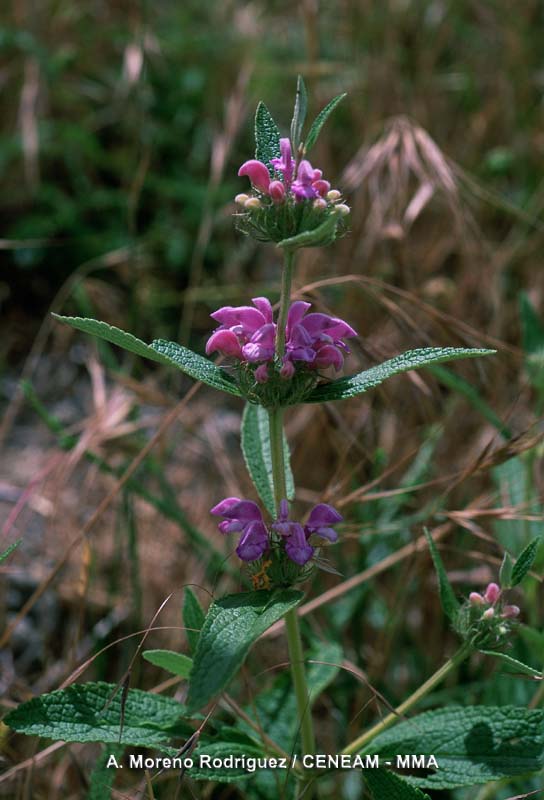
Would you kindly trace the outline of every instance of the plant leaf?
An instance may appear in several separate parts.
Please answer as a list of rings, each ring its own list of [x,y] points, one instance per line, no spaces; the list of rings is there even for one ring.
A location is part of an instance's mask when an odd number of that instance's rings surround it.
[[[541,537],[536,537],[527,545],[518,558],[513,566],[510,584],[511,587],[518,585],[524,578],[533,565],[541,539]]]
[[[108,759],[113,755],[118,762],[123,756],[124,746],[109,745],[105,747],[96,762],[90,777],[89,788],[88,792],[86,796],[86,800],[109,800],[111,797],[111,791],[116,775],[116,770],[108,767]]]
[[[335,214],[332,208],[323,223],[311,230],[304,231],[296,235],[283,240],[277,243],[277,247],[283,248],[289,250],[294,250],[305,247],[314,247],[325,246],[332,243],[335,238],[336,228],[342,217],[338,210]]]
[[[255,141],[256,145],[255,158],[265,164],[269,170],[271,176],[274,176],[274,169],[269,163],[272,158],[280,157],[280,131],[268,109],[264,103],[260,101],[257,107],[255,117]]]
[[[225,727],[220,728],[218,735],[221,740],[208,743],[200,743],[195,753],[195,762],[189,773],[191,779],[200,780],[218,781],[224,783],[237,782],[242,779],[253,777],[257,774],[240,766],[226,767],[228,766],[209,767],[201,766],[203,756],[208,756],[212,759],[218,758],[222,761],[231,756],[241,758],[264,758],[265,754],[262,748],[252,739],[234,729]]]
[[[305,152],[308,152],[314,145],[320,133],[322,128],[329,116],[339,103],[343,100],[347,93],[342,93],[334,98],[322,109],[313,122],[305,142]]]
[[[509,666],[512,667],[515,672],[525,674],[537,679],[542,680],[543,678],[543,673],[504,653],[488,650],[479,650],[481,653],[501,660]]]
[[[0,555],[0,563],[2,563],[19,545],[22,542],[22,538],[20,538],[7,547]]]
[[[298,709],[291,676],[286,672],[279,675],[269,687],[256,696],[253,704],[245,708],[247,715],[256,721],[269,738],[281,744],[284,750],[291,751],[294,747],[299,728]],[[314,704],[319,696],[336,677],[342,664],[343,656],[341,647],[336,642],[316,642],[306,651],[306,676],[310,707]],[[253,729],[241,720],[238,725],[251,736],[256,735]]]
[[[142,653],[143,657],[149,662],[164,669],[173,674],[182,678],[188,678],[192,665],[192,659],[182,654],[169,650],[156,649],[158,650],[149,650]]]
[[[400,373],[442,362],[463,358],[472,358],[495,353],[495,350],[483,349],[448,348],[423,348],[409,351],[355,375],[347,377],[316,387],[305,400],[305,402],[324,402],[352,397],[363,393],[377,386],[388,378]]]
[[[295,155],[301,141],[302,131],[306,117],[307,111],[307,93],[304,81],[301,75],[298,75],[294,111],[290,130],[291,138],[291,142]]]
[[[430,800],[429,796],[405,781],[400,777],[388,770],[379,768],[381,769],[372,769],[365,773],[364,777],[366,782],[372,793],[374,800],[412,800]]]
[[[261,500],[272,518],[276,518],[272,469],[272,460],[268,413],[263,407],[251,403],[247,403],[243,413],[241,429],[241,444],[245,462],[249,473]],[[290,456],[288,444],[284,433],[283,442],[287,499],[291,500],[294,496],[294,483],[290,465]]]
[[[121,691],[112,697],[117,688],[115,684],[96,682],[95,683],[77,684],[35,698],[21,705],[6,716],[4,722],[17,732],[70,742],[100,742],[152,747],[163,746],[171,741],[173,727],[187,714],[185,708],[175,700],[155,694],[135,689],[129,690],[126,698],[121,739]]]
[[[88,318],[68,317],[52,314],[56,319],[84,332],[105,340],[136,354],[165,365],[174,366],[196,380],[201,381],[212,387],[236,396],[242,396],[233,379],[211,361],[176,343],[158,340],[149,345],[131,334],[101,321]]]
[[[296,607],[303,597],[302,591],[290,590],[261,591],[240,593],[227,596],[213,603],[208,610],[194,657],[190,680],[187,704],[194,711],[204,706],[214,697],[225,688],[244,661],[252,645],[272,624],[280,619],[290,610]]]
[[[492,707],[474,706],[470,707],[453,707],[423,713],[410,720],[401,722],[391,729],[377,736],[370,745],[372,752],[378,753],[381,759],[389,759],[395,763],[398,754],[419,754],[436,757],[439,769],[424,776],[403,776],[411,783],[423,788],[446,789],[479,784],[540,770],[543,766],[544,730],[544,711],[511,706]]]
[[[443,562],[434,541],[426,528],[423,530],[426,537],[438,580],[440,600],[444,612],[451,622],[455,622],[460,607],[447,575]]]
[[[205,613],[198,599],[193,591],[190,587],[186,587],[184,591],[184,599],[182,616],[184,624],[186,628],[186,633],[191,653],[195,651],[200,634],[200,631],[204,623],[205,617]]]
[[[511,587],[512,572],[513,564],[512,559],[509,553],[505,550],[499,573],[499,583],[502,589],[507,589]]]

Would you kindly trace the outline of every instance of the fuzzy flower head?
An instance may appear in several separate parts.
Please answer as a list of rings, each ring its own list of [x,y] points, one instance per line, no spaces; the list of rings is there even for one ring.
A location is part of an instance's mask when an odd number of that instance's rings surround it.
[[[502,643],[508,636],[520,613],[519,606],[504,603],[503,592],[497,583],[490,582],[482,593],[471,591],[465,604],[461,607],[456,627],[464,638],[472,640],[476,647],[491,647]]]
[[[289,308],[285,330],[285,349],[282,357],[278,358],[275,353],[277,330],[270,301],[263,297],[253,298],[253,306],[223,307],[214,312],[211,316],[219,325],[209,338],[206,347],[206,354],[217,352],[237,364],[240,387],[248,392],[257,390],[257,400],[266,406],[291,395],[291,402],[299,401],[298,386],[307,391],[314,386],[320,371],[331,368],[337,373],[343,368],[345,355],[350,352],[345,340],[357,335],[349,324],[339,318],[322,313],[307,313],[311,307],[309,303],[296,300]],[[274,395],[277,389],[279,396]]]
[[[349,207],[341,202],[341,192],[331,188],[330,183],[322,178],[322,171],[313,167],[307,159],[296,160],[293,155],[290,139],[286,137],[279,140],[279,155],[270,159],[268,164],[253,158],[241,164],[238,175],[249,179],[251,186],[251,194],[238,194],[235,199],[241,208],[238,219],[240,230],[262,241],[284,242],[304,233],[315,231],[315,237],[306,238],[303,243],[291,243],[289,247],[306,246],[318,246],[331,243],[345,227],[343,219],[349,212]]]
[[[224,518],[217,527],[222,534],[241,533],[236,552],[240,559],[250,565],[250,573],[253,578],[258,577],[258,585],[253,580],[255,588],[268,588],[272,586],[287,586],[307,578],[312,569],[318,546],[326,540],[333,544],[339,536],[332,527],[342,521],[342,516],[331,506],[322,503],[313,508],[305,525],[289,518],[289,506],[286,500],[281,501],[278,517],[269,524],[265,523],[261,510],[256,503],[230,496],[212,508],[210,513]]]

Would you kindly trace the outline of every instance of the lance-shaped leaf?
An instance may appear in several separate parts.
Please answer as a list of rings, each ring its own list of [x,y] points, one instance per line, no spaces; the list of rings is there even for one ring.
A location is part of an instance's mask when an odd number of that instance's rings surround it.
[[[332,243],[335,239],[335,235],[336,229],[342,217],[341,213],[338,210],[335,214],[333,208],[328,214],[327,219],[312,230],[308,230],[278,242],[277,246],[286,250],[294,250],[306,247],[315,247],[326,246]]]
[[[534,561],[541,541],[541,537],[537,537],[529,543],[520,555],[513,566],[510,581],[510,586],[515,586],[519,584],[530,570]]]
[[[343,378],[317,387],[310,393],[304,402],[323,402],[348,398],[361,394],[379,385],[388,378],[397,374],[439,363],[464,358],[472,358],[495,353],[496,350],[446,347],[448,348],[424,348],[408,351],[385,362],[352,376]]]
[[[105,340],[135,354],[162,364],[176,367],[191,377],[208,385],[236,396],[241,394],[233,379],[211,361],[176,343],[162,340],[155,340],[150,346],[131,334],[101,321],[88,318],[72,317],[66,317],[54,314],[56,319],[84,332]]]
[[[263,591],[239,593],[227,596],[210,605],[201,633],[193,661],[187,703],[191,710],[196,710],[204,706],[226,687],[243,663],[253,643],[273,624],[280,619],[290,610],[296,607],[303,597],[303,593],[295,590],[285,590]]]
[[[429,796],[407,782],[400,777],[385,769],[372,769],[365,773],[365,781],[370,789],[374,800],[416,800],[430,800]]]
[[[5,717],[4,722],[17,732],[70,742],[100,742],[152,747],[162,746],[171,742],[174,727],[187,715],[184,707],[173,699],[135,689],[129,690],[122,710],[122,692],[113,695],[117,687],[113,684],[94,682],[96,683],[75,684],[67,688],[39,696],[19,706]]]
[[[256,147],[255,158],[265,164],[268,168],[271,176],[274,176],[274,169],[269,163],[272,158],[280,157],[280,132],[273,118],[265,104],[261,101],[257,106],[255,118],[255,141]]]
[[[142,655],[149,662],[164,669],[169,672],[179,677],[184,678],[188,677],[192,667],[192,659],[185,655],[169,650],[158,649],[152,650],[144,651]]]
[[[443,563],[440,555],[432,537],[426,529],[423,530],[425,534],[437,576],[438,580],[440,601],[444,612],[451,622],[455,622],[459,609],[459,604],[450,583]]]
[[[302,133],[307,111],[307,93],[304,81],[301,75],[298,75],[294,111],[290,129],[291,137],[291,144],[296,154],[301,140]]]
[[[191,653],[195,651],[202,626],[203,626],[205,618],[205,613],[198,599],[193,591],[190,587],[186,587],[184,591],[184,595],[182,616]]]
[[[489,650],[480,650],[481,653],[498,659],[510,667],[513,673],[529,675],[531,677],[536,680],[543,680],[543,673],[535,669],[513,657],[505,653]]]
[[[446,708],[421,714],[377,736],[372,742],[369,749],[380,756],[380,761],[389,760],[395,763],[398,754],[414,754],[436,758],[438,769],[430,769],[426,775],[403,776],[408,782],[423,788],[447,789],[484,783],[540,770],[544,763],[544,711],[511,706],[492,707],[476,706]]]
[[[263,407],[248,403],[245,408],[242,419],[241,434],[242,449],[246,465],[259,496],[272,518],[276,518],[276,508],[274,498],[271,446],[268,413]],[[288,444],[284,433],[283,444],[287,497],[290,501],[294,496],[294,483],[290,465],[290,456]]]
[[[6,559],[19,545],[23,539],[18,539],[6,548],[0,555],[0,563]]]
[[[341,101],[346,97],[346,93],[342,93],[331,100],[322,110],[317,116],[311,127],[305,142],[305,152],[308,152],[315,144],[323,126],[330,115]]]

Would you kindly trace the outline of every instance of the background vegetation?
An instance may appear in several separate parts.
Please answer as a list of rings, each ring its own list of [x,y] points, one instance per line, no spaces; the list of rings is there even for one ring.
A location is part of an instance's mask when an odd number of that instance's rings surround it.
[[[395,704],[451,655],[455,642],[442,617],[422,526],[440,531],[442,555],[461,596],[496,578],[504,546],[515,555],[542,529],[543,277],[541,266],[544,194],[542,4],[528,0],[514,9],[505,0],[282,2],[84,2],[27,0],[5,5],[1,18],[0,217],[0,404],[2,544],[24,539],[14,555],[0,566],[0,685],[7,709],[36,693],[56,688],[84,661],[110,642],[117,642],[88,666],[84,679],[118,680],[134,652],[136,639],[120,640],[147,625],[156,608],[174,591],[147,645],[184,648],[179,610],[183,585],[198,585],[201,599],[242,586],[238,565],[207,512],[219,498],[250,492],[238,445],[241,404],[200,388],[185,398],[190,383],[52,322],[49,311],[97,316],[148,340],[165,336],[203,350],[213,308],[265,293],[277,298],[278,257],[273,248],[244,239],[232,228],[233,195],[246,187],[236,168],[253,153],[252,113],[261,97],[287,131],[297,72],[305,75],[313,113],[341,90],[350,94],[325,128],[313,159],[352,205],[351,233],[332,248],[300,256],[295,282],[301,296],[349,321],[361,334],[347,368],[354,371],[410,348],[429,345],[492,346],[497,356],[397,377],[380,390],[337,406],[295,408],[288,414],[300,513],[323,497],[346,515],[341,545],[330,553],[342,577],[320,573],[311,588],[307,635],[342,643],[346,669],[317,704],[321,751],[335,752],[344,732],[355,735],[381,711],[374,689]],[[53,748],[30,770],[24,760],[48,746],[3,733],[0,797],[83,797],[97,751],[91,747]],[[507,676],[485,658],[475,658],[436,701],[538,705],[542,696],[533,682]],[[435,795],[449,800],[500,799],[541,787],[526,779],[514,785]],[[540,562],[533,591],[517,598],[523,620],[541,628]],[[522,631],[513,651],[539,669],[544,659],[544,641]],[[262,644],[247,676],[283,661],[279,640]],[[165,679],[151,664],[137,663],[131,685],[150,688]],[[190,786],[196,797],[244,797],[240,788]],[[361,796],[357,779],[339,776],[334,792],[347,800]],[[117,796],[135,796],[143,777],[125,770]],[[176,779],[166,775],[153,784],[156,798],[169,796]],[[248,697],[252,685],[232,688]]]

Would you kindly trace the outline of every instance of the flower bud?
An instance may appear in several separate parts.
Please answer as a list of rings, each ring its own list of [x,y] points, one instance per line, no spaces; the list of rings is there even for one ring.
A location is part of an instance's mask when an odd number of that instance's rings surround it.
[[[478,606],[483,605],[484,601],[485,603],[483,596],[476,592],[471,592],[469,596],[469,600],[472,606]]]
[[[499,598],[500,594],[500,587],[495,583],[490,583],[487,587],[484,596],[485,601],[493,606]]]
[[[244,208],[248,210],[256,210],[262,207],[261,201],[256,197],[249,197],[244,203]]]
[[[258,383],[262,384],[267,382],[269,377],[268,372],[268,364],[261,364],[255,371],[254,375],[255,379]]]
[[[284,186],[282,182],[278,180],[270,181],[269,188],[269,192],[270,196],[275,203],[280,203],[284,201],[285,197],[285,190]]]
[[[514,605],[506,605],[503,609],[501,616],[506,619],[511,618],[516,618],[520,613],[520,608]]]
[[[327,208],[327,204],[325,200],[321,197],[314,200],[313,204],[312,204],[314,209],[319,210],[323,210]]]
[[[328,200],[332,203],[336,203],[341,197],[341,192],[335,189],[333,189],[328,192],[326,196],[327,200]]]
[[[343,216],[345,216],[349,214],[351,209],[350,208],[347,204],[339,204],[335,206],[335,207],[339,213]]]
[[[243,206],[248,199],[249,199],[249,195],[248,195],[244,193],[240,193],[235,196],[234,201],[238,204]]]
[[[482,618],[488,620],[493,618],[494,616],[494,610],[491,606],[483,613]]]

